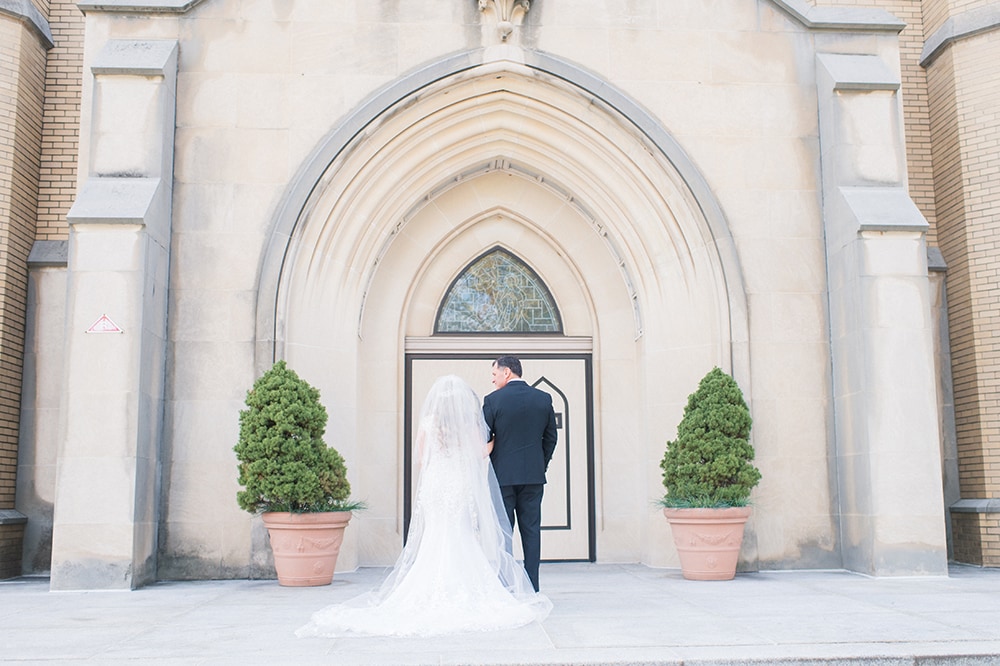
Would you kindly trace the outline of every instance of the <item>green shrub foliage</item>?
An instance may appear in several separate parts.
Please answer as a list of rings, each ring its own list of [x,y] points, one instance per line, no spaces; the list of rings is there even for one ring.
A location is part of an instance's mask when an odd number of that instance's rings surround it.
[[[344,460],[336,450],[325,445],[323,438],[328,417],[326,410],[319,400],[319,391],[301,378],[282,361],[278,361],[254,383],[246,398],[247,408],[239,413],[239,440],[235,448],[238,460],[238,481],[245,488],[237,493],[238,506],[251,513],[271,511],[308,512],[346,510],[350,491]]]
[[[741,391],[734,379],[715,366],[701,381],[696,391],[690,395],[677,431],[677,439],[667,443],[667,450],[660,464],[667,493],[662,502],[666,507],[712,507],[743,506],[748,503],[750,494],[761,478],[760,472],[751,462],[755,453],[749,441],[752,420]]]

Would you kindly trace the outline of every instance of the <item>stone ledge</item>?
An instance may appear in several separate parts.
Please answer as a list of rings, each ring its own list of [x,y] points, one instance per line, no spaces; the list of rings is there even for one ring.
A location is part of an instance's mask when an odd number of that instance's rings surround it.
[[[925,232],[929,225],[903,187],[841,187],[840,191],[858,222],[860,231],[908,231]]]
[[[1000,5],[994,4],[960,13],[947,19],[925,42],[921,55],[920,65],[926,69],[940,54],[947,47],[954,42],[985,32],[1000,29]]]
[[[976,498],[972,499],[962,499],[951,505],[950,510],[952,513],[1000,514],[1000,499],[996,498]]]
[[[0,14],[6,14],[27,24],[35,33],[41,37],[47,50],[54,47],[54,41],[48,21],[38,10],[30,0],[0,0]]]
[[[27,261],[29,268],[54,267],[66,267],[68,262],[68,240],[40,240],[34,242],[30,251]]]
[[[802,0],[771,0],[771,2],[809,29],[818,30],[871,31],[899,32],[905,28],[906,23],[888,12],[875,8],[849,7],[814,7]],[[179,14],[188,12],[203,0],[78,0],[77,5],[82,12],[159,13]]]
[[[93,223],[108,224],[145,224],[145,218],[151,206],[160,184],[160,178],[139,178],[91,177],[85,182],[66,217],[70,225]]]
[[[884,10],[871,8],[827,7],[814,7],[801,0],[770,0],[776,5],[792,16],[807,28],[817,30],[884,31],[897,33],[905,29],[906,23]]]
[[[76,5],[83,13],[96,12],[143,13],[186,13],[203,0],[79,0]]]
[[[833,82],[834,91],[897,91],[901,85],[899,74],[890,70],[880,57],[874,55],[836,54],[821,53],[816,56],[820,64],[825,68]]]
[[[110,40],[96,57],[91,69],[95,75],[165,76],[169,74],[171,69],[176,70],[177,40]]]
[[[18,511],[11,509],[0,509],[0,526],[7,525],[18,525],[25,524],[28,520],[26,516]]]
[[[947,265],[942,252],[938,247],[928,246],[927,250],[928,264],[928,270],[934,272],[947,272]]]

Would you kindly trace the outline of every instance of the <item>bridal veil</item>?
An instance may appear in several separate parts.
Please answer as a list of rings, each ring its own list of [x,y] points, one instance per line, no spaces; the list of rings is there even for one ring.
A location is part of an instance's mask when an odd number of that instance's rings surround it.
[[[535,592],[521,564],[509,553],[512,532],[487,450],[487,431],[478,397],[464,379],[451,375],[439,378],[430,389],[423,406],[414,447],[420,469],[407,541],[392,571],[378,589],[344,603],[330,606],[315,613],[309,623],[296,632],[299,636],[381,635],[422,636],[513,628],[546,618],[552,607],[547,597]]]

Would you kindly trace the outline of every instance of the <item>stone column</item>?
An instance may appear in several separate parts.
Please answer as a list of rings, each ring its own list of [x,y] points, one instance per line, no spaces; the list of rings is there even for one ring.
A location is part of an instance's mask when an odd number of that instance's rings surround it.
[[[83,121],[81,160],[88,175],[67,218],[70,224],[63,420],[64,424],[57,464],[51,575],[51,589],[130,589],[155,579],[157,513],[165,363],[177,50],[176,41],[110,41],[94,59],[92,108],[89,126]]]
[[[836,441],[835,457],[839,483],[843,559],[846,568],[873,575],[947,574],[947,559],[930,297],[925,238],[927,223],[907,193],[899,74],[877,55],[819,54],[817,66],[823,206],[826,240]]]

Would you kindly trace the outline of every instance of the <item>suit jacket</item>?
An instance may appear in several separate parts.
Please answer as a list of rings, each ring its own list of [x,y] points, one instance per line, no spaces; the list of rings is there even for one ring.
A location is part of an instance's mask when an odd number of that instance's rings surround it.
[[[494,443],[491,459],[500,485],[544,484],[547,466],[552,457],[557,441],[556,425],[551,396],[545,392],[529,386],[522,380],[511,380],[505,386],[485,396],[483,410],[485,420]]]

